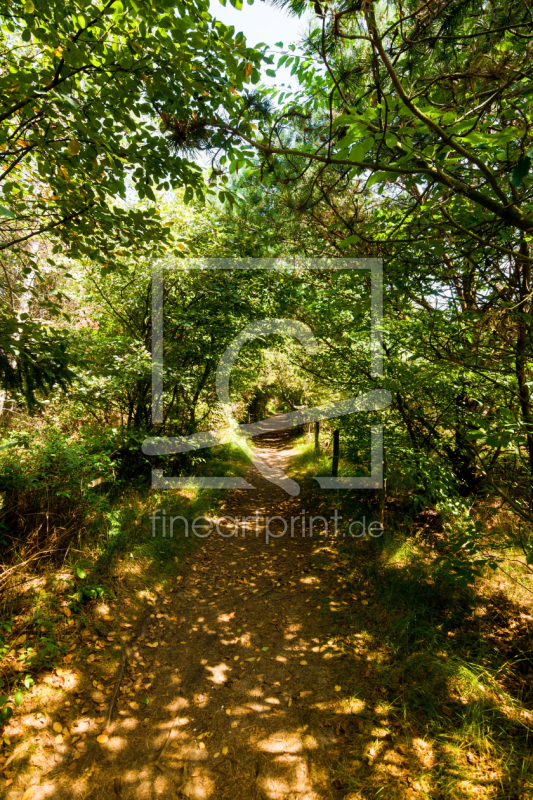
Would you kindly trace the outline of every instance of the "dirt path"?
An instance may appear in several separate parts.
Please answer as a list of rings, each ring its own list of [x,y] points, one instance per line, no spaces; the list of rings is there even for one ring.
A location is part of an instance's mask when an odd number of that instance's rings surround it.
[[[118,797],[134,800],[181,796],[196,800],[252,798],[315,800],[332,796],[331,773],[341,754],[350,712],[349,701],[343,699],[337,663],[321,652],[329,637],[317,612],[317,586],[311,567],[312,551],[325,540],[302,538],[299,524],[290,538],[290,517],[301,514],[303,502],[266,481],[252,467],[246,477],[257,489],[231,493],[221,505],[221,513],[229,517],[251,517],[231,536],[234,526],[229,519],[218,519],[221,535],[213,532],[204,542],[191,567],[175,589],[153,612],[134,648],[132,681],[125,680],[106,737],[95,738],[101,731],[108,697],[100,696],[98,682],[92,700],[101,702],[96,731],[92,720],[80,754],[61,775],[42,779],[31,798],[89,797],[96,800]],[[282,433],[263,438],[256,450],[270,464],[285,467],[291,455],[291,440]],[[289,532],[284,537],[265,542],[265,515],[281,515],[289,520]],[[279,532],[282,528],[279,520],[269,528]]]
[[[156,674],[158,691],[143,727],[149,725],[150,741],[133,741],[126,749],[120,745],[132,721],[129,717],[118,723],[108,743],[110,767],[122,780],[125,796],[139,798],[170,796],[175,786],[188,798],[299,798],[309,800],[326,796],[327,776],[338,740],[333,729],[320,726],[337,704],[333,677],[317,652],[328,633],[320,629],[313,611],[313,579],[309,573],[312,540],[286,536],[266,544],[264,515],[289,517],[300,513],[301,504],[251,470],[247,478],[258,490],[235,492],[220,509],[227,517],[252,517],[239,527],[238,538],[211,534],[176,597],[166,609],[167,617],[177,616],[176,622],[160,622],[161,632],[170,644],[156,656],[150,668]],[[291,453],[289,440],[281,434],[262,442],[256,451],[272,465],[285,467]],[[171,740],[161,759],[163,772],[152,764],[170,732]],[[228,519],[219,521],[220,531],[227,536],[236,528]],[[271,525],[271,530],[282,531],[281,521]],[[105,797],[105,789],[94,798]]]
[[[28,695],[5,729],[0,771],[6,800],[154,800],[158,798],[282,800],[411,800],[478,797],[527,799],[531,796],[529,777],[517,778],[507,766],[508,742],[518,741],[527,755],[530,740],[524,724],[532,719],[529,709],[518,707],[512,726],[501,708],[504,688],[468,682],[460,637],[471,647],[477,638],[493,636],[490,619],[485,634],[466,606],[460,623],[450,617],[450,588],[408,565],[392,571],[370,540],[301,535],[301,514],[332,516],[331,499],[305,484],[301,496],[291,497],[250,468],[246,477],[256,489],[221,495],[219,525],[187,559],[187,569],[165,595],[150,577],[140,580],[139,563],[122,564],[119,600],[100,604],[89,621],[64,620],[64,666],[50,670]],[[263,439],[255,449],[268,463],[285,469],[293,453],[290,437],[282,433]],[[501,736],[503,767],[476,737],[480,718]],[[131,648],[110,723],[106,726],[121,646]],[[288,534],[267,541],[265,516],[286,518]],[[281,531],[280,519],[271,523],[271,531]],[[509,772],[509,791],[499,791]],[[508,640],[516,637],[513,618]],[[290,536],[291,516],[298,519]],[[230,517],[238,519],[238,536]],[[486,601],[501,604],[500,595]],[[527,762],[518,755],[515,764]]]

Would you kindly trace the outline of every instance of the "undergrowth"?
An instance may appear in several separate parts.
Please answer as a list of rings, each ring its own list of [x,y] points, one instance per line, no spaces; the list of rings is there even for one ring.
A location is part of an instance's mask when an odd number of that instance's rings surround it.
[[[312,479],[326,463],[326,455],[316,456],[309,435],[299,442],[300,453],[292,462],[305,489],[306,503],[325,510],[338,508],[344,518],[340,537],[317,540],[315,574],[322,588],[319,613],[324,617],[338,656],[353,659],[354,697],[365,703],[367,713],[381,729],[371,751],[359,749],[357,735],[338,769],[335,787],[358,798],[382,797],[383,785],[380,758],[380,736],[392,737],[406,753],[397,776],[401,784],[411,786],[418,796],[433,800],[474,796],[499,800],[526,800],[533,793],[533,763],[531,756],[533,725],[531,598],[526,567],[507,546],[504,569],[485,568],[469,583],[451,580],[438,566],[438,557],[446,547],[446,536],[437,515],[423,516],[403,516],[401,506],[390,497],[386,507],[385,530],[381,537],[351,538],[347,533],[347,519],[372,519],[376,509],[375,493],[331,493],[326,500]]]

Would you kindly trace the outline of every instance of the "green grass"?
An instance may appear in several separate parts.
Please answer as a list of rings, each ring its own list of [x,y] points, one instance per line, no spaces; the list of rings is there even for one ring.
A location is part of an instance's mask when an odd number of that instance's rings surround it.
[[[315,452],[313,434],[306,433],[290,444],[296,449],[297,454],[292,460],[291,465],[297,472],[317,476],[330,476],[332,468],[332,443],[327,439],[322,438],[319,453]],[[370,465],[355,464],[341,457],[339,461],[338,476],[356,476],[369,474]]]

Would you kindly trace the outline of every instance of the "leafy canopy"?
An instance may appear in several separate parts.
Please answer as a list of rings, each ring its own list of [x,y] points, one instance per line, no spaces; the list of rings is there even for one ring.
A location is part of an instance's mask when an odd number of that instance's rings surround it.
[[[141,199],[155,200],[154,190],[186,186],[185,200],[205,192],[201,167],[172,150],[158,127],[165,127],[170,112],[177,119],[193,118],[200,113],[214,120],[236,104],[236,94],[246,80],[258,80],[259,53],[234,40],[234,30],[210,18],[207,0],[162,0],[155,5],[148,0],[91,0],[79,3],[56,0],[17,0],[0,6],[0,249],[20,245],[41,232],[58,234],[69,247],[71,256],[85,255],[103,260],[122,247],[150,248],[168,234],[153,210],[126,209],[112,201],[125,195],[130,184]]]

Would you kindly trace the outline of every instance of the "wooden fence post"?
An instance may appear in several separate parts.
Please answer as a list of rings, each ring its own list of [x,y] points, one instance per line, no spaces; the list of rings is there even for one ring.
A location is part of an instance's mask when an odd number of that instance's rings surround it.
[[[319,434],[320,428],[320,423],[319,421],[315,421],[314,426],[314,447],[315,453],[317,456],[320,452]]]
[[[338,475],[339,451],[340,451],[339,444],[339,430],[335,429],[333,432],[333,449],[332,472],[332,477],[337,477]]]

